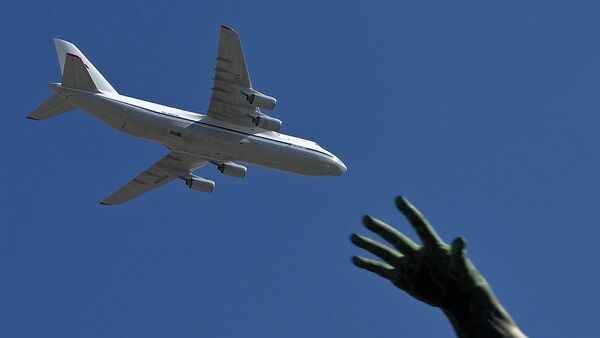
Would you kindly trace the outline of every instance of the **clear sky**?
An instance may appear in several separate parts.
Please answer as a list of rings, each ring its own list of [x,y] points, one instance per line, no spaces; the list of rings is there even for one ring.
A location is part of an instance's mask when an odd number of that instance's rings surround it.
[[[598,267],[600,164],[600,2],[596,1],[313,1],[142,1],[138,2],[4,1],[0,6],[0,72],[3,84],[0,138],[3,149],[0,197],[0,337],[453,337],[451,327],[440,311],[413,300],[384,280],[351,266],[350,255],[361,252],[348,241],[350,232],[364,232],[359,219],[370,212],[413,236],[412,230],[395,209],[392,199],[402,193],[420,207],[447,242],[460,234],[468,239],[469,254],[524,332],[533,337],[596,337],[600,329],[600,271]],[[119,133],[79,110],[39,123],[24,118],[50,95],[46,83],[61,81],[52,37],[73,41],[120,93],[201,113],[207,110],[221,24],[230,25],[240,32],[254,88],[279,99],[274,115],[284,121],[284,133],[312,139],[344,160],[349,170],[343,177],[303,177],[252,166],[244,180],[223,176],[212,166],[201,169],[198,174],[218,182],[214,194],[196,193],[178,181],[118,207],[104,207],[97,203],[167,153],[164,147]]]

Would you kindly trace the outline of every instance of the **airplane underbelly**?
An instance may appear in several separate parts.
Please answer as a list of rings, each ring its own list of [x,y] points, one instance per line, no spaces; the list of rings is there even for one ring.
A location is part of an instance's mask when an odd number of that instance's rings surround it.
[[[250,163],[266,167],[303,175],[316,175],[321,164],[318,158],[308,153],[297,150],[288,145],[280,144],[269,141],[260,141],[247,148],[243,161]]]
[[[130,109],[127,113],[127,118],[121,127],[123,131],[131,135],[142,138],[156,141],[162,143],[169,126],[168,121],[159,117],[156,117],[146,113],[141,113]]]
[[[183,137],[189,144],[190,149],[199,154],[217,160],[236,160],[241,159],[242,153],[242,147],[240,147],[240,143],[242,136],[206,126],[201,124],[193,124],[184,130]]]
[[[128,134],[134,136],[161,142],[166,132],[167,128],[165,124],[165,120],[147,113],[129,105],[116,102],[85,93],[77,94],[68,96],[68,101],[98,119],[112,127]]]
[[[77,94],[66,96],[67,101],[90,114],[113,128],[120,129],[127,119],[127,112],[116,109],[114,105],[105,100],[99,99],[87,93],[79,93]]]
[[[322,158],[303,149],[295,148],[286,143],[268,139],[254,135],[232,132],[222,128],[205,125],[201,123],[195,123],[190,125],[183,131],[182,138],[186,143],[178,146],[179,149],[200,155],[209,159],[217,161],[240,161],[266,167],[303,175],[319,175],[322,165]]]

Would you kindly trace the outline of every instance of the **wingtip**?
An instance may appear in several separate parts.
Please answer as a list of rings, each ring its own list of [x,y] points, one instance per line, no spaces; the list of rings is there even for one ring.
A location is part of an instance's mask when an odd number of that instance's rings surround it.
[[[40,120],[38,119],[30,116],[26,116],[26,118],[31,120],[38,121]]]
[[[221,25],[221,28],[230,30],[235,32],[236,31],[232,28],[226,25]]]
[[[98,204],[109,206],[113,205],[111,204],[107,203],[103,201],[102,201]]]

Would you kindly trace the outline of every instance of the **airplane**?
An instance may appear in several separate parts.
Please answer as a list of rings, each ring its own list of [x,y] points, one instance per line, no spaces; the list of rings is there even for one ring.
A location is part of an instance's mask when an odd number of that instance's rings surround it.
[[[243,162],[296,174],[311,176],[338,176],[346,172],[347,168],[339,158],[312,141],[279,133],[283,122],[264,113],[260,109],[273,110],[277,100],[254,89],[251,82],[238,33],[230,27],[223,25],[220,32],[220,39],[211,98],[206,114],[200,114],[121,95],[111,85],[97,69],[74,44],[60,39],[54,39],[62,76],[61,82],[47,84],[54,94],[26,118],[34,120],[43,120],[76,109],[82,110],[110,126],[127,134],[160,143],[171,151],[99,204],[117,206],[178,178],[183,180],[190,189],[203,192],[212,192],[215,185],[213,181],[194,175],[195,170],[212,163],[222,174],[243,179],[248,168],[236,162]]]

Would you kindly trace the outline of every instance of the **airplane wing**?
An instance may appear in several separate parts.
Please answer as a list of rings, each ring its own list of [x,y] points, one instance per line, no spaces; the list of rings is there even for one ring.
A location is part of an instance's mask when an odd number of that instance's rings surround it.
[[[188,179],[194,176],[190,173],[208,163],[205,159],[182,152],[172,151],[149,168],[140,174],[131,181],[100,203],[104,205],[114,205],[123,203],[161,186],[177,178]]]
[[[226,26],[221,27],[220,41],[215,70],[214,84],[208,111],[208,115],[214,118],[246,126],[252,126],[257,116],[266,116],[260,111],[260,107],[273,110],[276,100],[253,89],[247,68],[239,36],[237,32]]]

